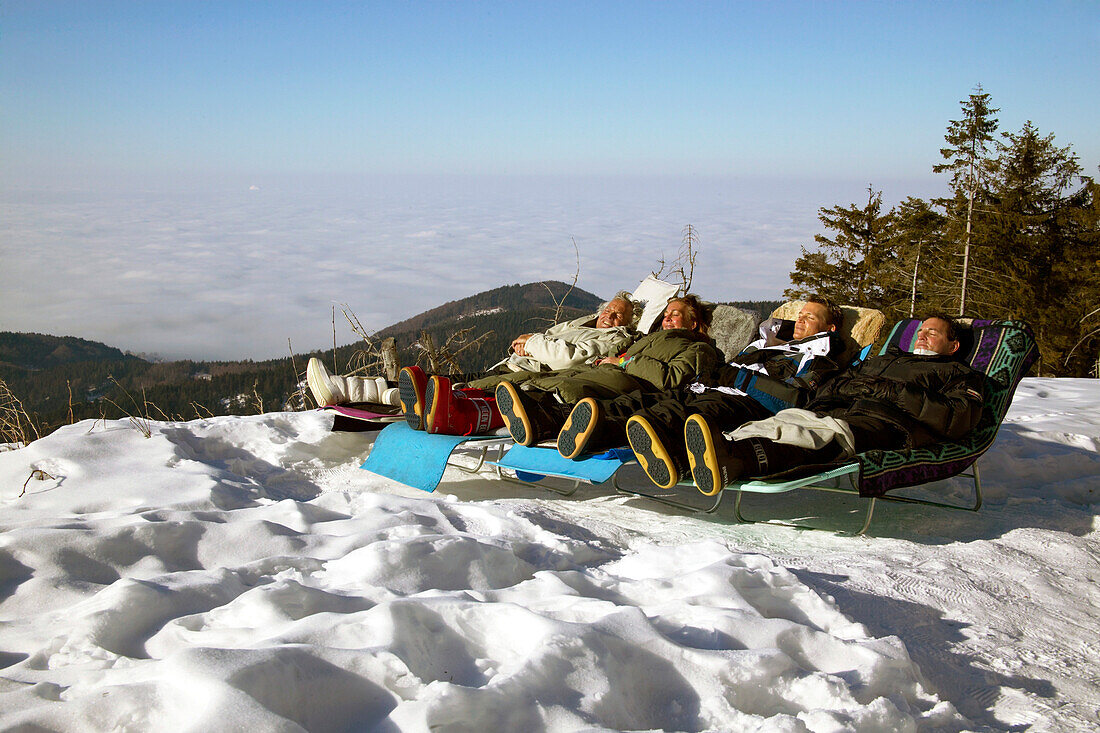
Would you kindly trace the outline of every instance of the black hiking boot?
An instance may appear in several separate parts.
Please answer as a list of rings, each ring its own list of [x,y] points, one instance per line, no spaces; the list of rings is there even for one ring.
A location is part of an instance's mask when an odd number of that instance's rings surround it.
[[[607,428],[598,402],[593,398],[588,397],[581,400],[573,407],[557,437],[557,449],[562,456],[569,459],[579,459],[583,454],[595,452],[614,446],[608,445]]]
[[[426,373],[420,368],[416,366],[402,368],[398,378],[399,396],[403,413],[407,424],[412,428],[418,430],[425,430],[425,393],[428,380]]]
[[[720,433],[713,429],[702,415],[694,414],[685,423],[684,436],[691,472],[697,488],[705,495],[714,496],[725,487],[749,476],[758,463],[751,456],[747,441],[730,442]]]
[[[422,429],[430,433],[444,432],[438,429],[449,422],[450,394],[452,390],[450,380],[445,377],[433,376],[428,379],[422,403]]]
[[[629,444],[640,464],[652,481],[661,488],[670,489],[679,482],[681,474],[686,472],[687,468],[682,458],[678,459],[668,447],[650,420],[640,415],[635,415],[628,418],[626,432]]]
[[[512,437],[519,445],[530,446],[554,436],[560,429],[565,419],[566,407],[557,401],[551,393],[537,391],[527,392],[521,390],[511,383],[506,381],[498,385],[495,393],[496,405]]]

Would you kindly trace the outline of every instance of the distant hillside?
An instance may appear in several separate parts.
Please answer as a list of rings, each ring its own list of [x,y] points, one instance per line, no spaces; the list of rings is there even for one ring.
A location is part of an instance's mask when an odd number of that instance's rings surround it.
[[[523,313],[525,318],[533,316],[545,318],[553,314],[555,303],[564,297],[563,306],[571,312],[581,314],[594,312],[604,300],[589,292],[558,281],[546,281],[521,285],[509,285],[486,291],[456,301],[452,301],[385,328],[378,332],[379,337],[394,336],[401,333],[416,332],[422,329],[499,312]]]
[[[36,418],[44,433],[72,419],[107,417],[114,418],[147,413],[152,417],[189,419],[210,415],[239,414],[287,409],[310,356],[322,356],[331,369],[334,357],[332,350],[261,362],[199,362],[187,360],[153,363],[123,353],[120,349],[80,338],[0,332],[0,377]],[[489,334],[478,350],[465,352],[459,360],[462,371],[480,370],[503,358],[512,339],[520,333],[544,330],[552,323],[556,301],[570,288],[561,282],[505,286],[442,305],[382,330],[376,337],[393,336],[399,347],[402,364],[415,364],[423,352],[413,344],[426,329],[441,346],[450,335],[469,327],[471,337]],[[597,295],[575,288],[567,296],[561,318],[568,319],[596,311],[602,300]],[[338,371],[345,371],[355,352],[364,346],[362,342],[339,346],[335,358]]]
[[[560,320],[568,320],[595,312],[604,300],[591,293],[556,281],[504,286],[445,304],[385,328],[375,334],[376,338],[394,337],[397,344],[402,364],[415,364],[424,352],[414,346],[423,331],[427,331],[439,347],[452,335],[469,328],[469,339],[488,334],[476,351],[468,350],[459,357],[461,371],[474,371],[486,368],[503,358],[512,340],[519,334],[544,330],[553,324],[557,300],[563,298]],[[345,363],[354,349],[354,344],[347,351],[347,357],[338,349],[337,364]]]
[[[137,357],[125,354],[119,349],[100,343],[70,336],[55,336],[33,333],[0,332],[0,364],[30,370],[39,370],[71,363],[98,361],[122,361],[131,360],[144,361]]]

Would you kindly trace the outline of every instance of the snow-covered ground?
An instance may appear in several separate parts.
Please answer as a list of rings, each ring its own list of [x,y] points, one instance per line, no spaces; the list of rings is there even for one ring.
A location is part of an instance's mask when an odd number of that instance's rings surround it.
[[[595,730],[1091,730],[1100,725],[1100,537],[1100,381],[1025,379],[994,448],[980,461],[987,504],[976,514],[890,503],[877,510],[871,538],[732,523],[725,508],[716,519],[688,516],[594,486],[569,497],[450,469],[436,494],[421,493],[358,469],[371,441],[369,434],[331,433],[326,413],[282,413],[151,425],[149,439],[128,422],[79,422],[0,458],[0,728],[27,730],[484,731]],[[837,513],[839,498],[754,497],[753,512]],[[963,495],[958,479],[946,491]]]

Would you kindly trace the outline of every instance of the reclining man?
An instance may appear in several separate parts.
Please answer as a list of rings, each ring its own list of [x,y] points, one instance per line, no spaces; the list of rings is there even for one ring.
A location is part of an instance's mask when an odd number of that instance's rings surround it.
[[[463,381],[495,374],[565,368],[585,363],[589,360],[617,353],[628,346],[637,336],[633,329],[641,313],[641,304],[633,301],[625,291],[618,294],[602,307],[597,316],[586,316],[555,325],[541,334],[522,334],[512,341],[509,354],[486,372],[456,378]],[[319,359],[311,357],[307,369],[307,382],[316,401],[320,406],[364,402],[399,405],[400,390],[381,377],[341,376],[330,374]],[[406,417],[412,427],[421,427],[421,410],[427,376],[417,367],[409,367],[409,409],[405,409]]]
[[[748,478],[766,476],[797,467],[827,464],[870,450],[916,448],[946,439],[958,440],[976,427],[982,413],[985,377],[955,358],[960,346],[957,324],[950,317],[936,314],[923,320],[912,354],[893,348],[828,381],[804,409],[786,409],[769,418],[746,424],[726,436],[703,414],[690,415],[683,434],[695,483],[702,492],[711,496],[726,486]]]
[[[489,372],[429,377],[418,367],[403,368],[399,376],[399,385],[402,408],[408,425],[431,433],[454,435],[479,435],[503,426],[504,421],[497,407],[493,388],[505,380],[520,379],[572,369],[582,369],[615,352],[615,348],[625,348],[638,337],[633,328],[641,314],[642,304],[634,302],[628,293],[620,292],[605,308],[595,322],[595,328],[573,321],[556,331],[554,327],[544,335],[523,335],[512,342],[512,355],[495,365]],[[630,326],[626,331],[626,338],[621,337],[613,323],[623,320],[622,308],[629,308]]]
[[[688,473],[688,458],[683,441],[684,421],[693,413],[703,414],[718,430],[731,430],[747,422],[767,417],[784,408],[805,405],[820,384],[843,368],[845,347],[838,330],[842,324],[843,312],[831,299],[815,295],[808,298],[797,315],[791,341],[778,340],[775,331],[781,322],[769,320],[761,324],[761,337],[745,348],[710,379],[695,382],[677,390],[655,394],[633,393],[611,400],[583,399],[574,407],[558,436],[557,448],[564,457],[573,458],[629,443],[640,463],[655,484],[669,489]]]

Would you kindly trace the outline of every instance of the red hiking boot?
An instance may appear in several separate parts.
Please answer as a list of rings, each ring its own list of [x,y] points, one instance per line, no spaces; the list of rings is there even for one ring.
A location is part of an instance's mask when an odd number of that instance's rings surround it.
[[[448,377],[432,376],[428,382],[425,397],[426,430],[430,433],[450,435],[480,435],[503,426],[505,422],[496,407],[495,398],[480,390],[472,389],[454,390]]]

